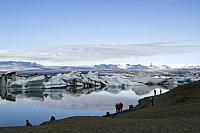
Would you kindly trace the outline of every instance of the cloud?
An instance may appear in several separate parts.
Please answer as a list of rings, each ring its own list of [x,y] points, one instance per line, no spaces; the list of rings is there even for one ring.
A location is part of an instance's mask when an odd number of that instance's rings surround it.
[[[151,44],[131,45],[113,45],[109,44],[93,45],[73,45],[53,46],[41,49],[29,51],[9,51],[1,50],[0,53],[0,60],[13,60],[34,61],[39,62],[45,64],[56,65],[56,63],[63,64],[67,63],[68,64],[72,64],[75,62],[93,62],[106,60],[117,59],[123,59],[131,57],[152,56],[156,55],[171,54],[175,54],[192,53],[196,52],[200,53],[200,46],[196,45],[170,45],[167,43],[162,43],[162,46],[157,43],[154,44],[152,42]]]

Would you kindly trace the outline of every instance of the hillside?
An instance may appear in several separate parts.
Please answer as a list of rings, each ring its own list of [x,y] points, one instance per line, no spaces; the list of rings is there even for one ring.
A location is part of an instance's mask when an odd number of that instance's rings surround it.
[[[195,118],[199,117],[200,119],[200,112],[199,114],[200,108],[200,82],[196,82],[194,83],[189,85],[185,85],[172,90],[162,95],[154,97],[154,106],[151,106],[150,99],[151,98],[145,98],[141,100],[140,99],[140,103],[135,111],[132,111],[128,113],[123,113],[117,117],[123,118],[146,119],[158,119],[181,118]]]

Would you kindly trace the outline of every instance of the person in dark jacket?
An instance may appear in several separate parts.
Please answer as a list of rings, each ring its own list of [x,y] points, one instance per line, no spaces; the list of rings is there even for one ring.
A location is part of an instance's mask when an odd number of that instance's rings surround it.
[[[56,120],[54,116],[51,116],[50,121],[52,121]]]
[[[106,117],[111,117],[111,115],[108,111],[106,114]]]
[[[26,120],[26,126],[32,126],[32,124],[28,121],[30,120]]]
[[[154,96],[156,96],[156,90],[154,90]]]

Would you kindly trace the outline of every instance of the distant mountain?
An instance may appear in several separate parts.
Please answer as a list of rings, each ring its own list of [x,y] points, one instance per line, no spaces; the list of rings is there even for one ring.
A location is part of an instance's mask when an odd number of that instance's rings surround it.
[[[0,61],[0,71],[24,71],[31,70],[36,71],[34,70],[47,71],[52,71],[61,72],[77,70],[82,71],[88,71],[105,70],[122,70],[120,69],[127,70],[143,70],[147,69],[158,70],[172,69],[170,66],[165,65],[157,66],[153,66],[152,64],[148,66],[140,65],[142,64],[135,65],[127,64],[123,65],[117,64],[102,64],[91,66],[44,66],[36,63],[19,61]],[[179,69],[200,69],[200,66],[186,66],[188,67],[178,68]],[[176,68],[172,68],[174,69]]]
[[[136,70],[141,69],[149,69],[149,67],[148,66],[144,66],[140,64],[136,65],[126,64],[127,65],[123,65],[117,64],[119,65],[109,64],[102,64],[98,65],[93,66],[97,69],[104,69],[102,70],[106,69],[110,69],[115,70],[122,69],[135,70],[138,69]]]
[[[27,70],[31,70],[42,69],[43,67],[42,65],[35,63],[28,62],[16,61],[0,61],[0,71],[12,71]]]
[[[149,69],[152,68],[148,66],[144,66],[140,64],[136,65],[126,64],[127,65],[113,64],[102,64],[91,66],[45,66],[35,63],[30,62],[16,61],[0,61],[0,71],[17,71],[34,70],[51,71],[71,71],[75,70],[86,71],[105,70],[122,70],[120,69],[129,70],[136,70]]]
[[[117,69],[121,69],[117,66],[119,65],[109,64],[100,64],[98,65],[94,65],[94,68],[103,70],[110,69],[114,70]]]
[[[136,65],[133,65],[127,64],[127,69],[134,69],[132,70],[139,69],[149,69],[149,67],[148,66],[144,66],[140,64]]]

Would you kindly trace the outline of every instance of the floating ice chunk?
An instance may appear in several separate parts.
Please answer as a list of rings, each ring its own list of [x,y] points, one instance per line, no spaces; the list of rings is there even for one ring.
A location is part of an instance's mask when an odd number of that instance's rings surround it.
[[[43,85],[45,77],[43,76],[37,76],[39,77],[34,77],[28,81],[27,85],[25,85],[30,87],[33,86],[44,86],[44,83]]]
[[[12,82],[10,85],[11,88],[15,88],[20,87],[20,88],[26,86],[28,82],[28,80],[19,80]]]
[[[108,83],[109,86],[120,86],[125,85],[125,86],[140,85],[144,85],[140,83],[133,82],[128,79],[117,76],[106,76],[103,78],[104,82]]]

